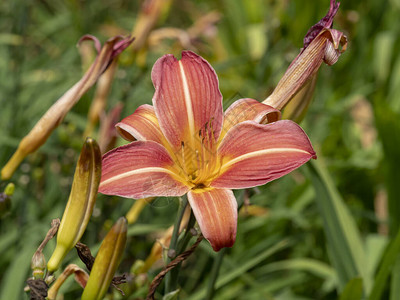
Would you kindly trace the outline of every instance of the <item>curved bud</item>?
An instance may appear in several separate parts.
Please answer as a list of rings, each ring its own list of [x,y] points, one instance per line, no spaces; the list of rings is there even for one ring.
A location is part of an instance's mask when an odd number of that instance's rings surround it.
[[[119,264],[124,251],[127,237],[127,220],[122,216],[111,229],[106,236],[103,241],[96,257],[88,280],[81,299],[84,300],[101,300],[107,291],[113,278],[115,272]]]
[[[317,74],[314,74],[308,82],[303,86],[286,106],[283,111],[282,116],[283,119],[288,119],[293,121],[299,124],[303,119],[313,98],[315,88],[317,79]]]
[[[95,37],[86,35],[81,38],[79,43],[84,40],[93,40],[99,52],[94,62],[80,80],[53,104],[35,125],[32,129],[21,141],[16,151],[1,171],[1,178],[4,180],[9,179],[19,165],[28,154],[32,153],[45,143],[49,136],[59,125],[70,110],[80,99],[96,82],[101,75],[109,66],[116,56],[132,43],[133,39],[129,37],[125,38],[117,36],[108,40],[101,48],[100,43]]]
[[[57,236],[57,244],[52,256],[47,265],[48,271],[53,272],[57,270],[67,253],[72,249],[82,236],[85,230],[93,209],[96,199],[97,192],[101,176],[101,155],[99,147],[95,140],[87,138],[82,149],[75,172],[73,183],[69,199],[63,215]]]
[[[50,300],[55,300],[57,297],[58,292],[61,286],[63,285],[67,278],[73,274],[74,276],[75,281],[83,288],[84,288],[86,284],[89,277],[89,276],[86,272],[76,265],[74,264],[69,264],[64,270],[57,279],[52,285],[48,291],[47,299]]]
[[[335,0],[331,0],[331,4],[330,9],[326,16],[313,26],[309,30],[304,39],[304,45],[299,54],[290,65],[275,89],[271,95],[262,102],[279,110],[286,106],[297,93],[314,78],[323,61],[330,66],[337,62],[338,58],[347,49],[347,37],[341,32],[332,28],[333,19],[339,8],[339,4]]]

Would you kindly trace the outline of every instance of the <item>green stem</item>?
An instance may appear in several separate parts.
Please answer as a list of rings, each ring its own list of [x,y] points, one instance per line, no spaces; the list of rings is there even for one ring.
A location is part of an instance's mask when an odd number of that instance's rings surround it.
[[[196,221],[192,210],[191,213],[188,223],[186,227],[184,236],[183,237],[179,242],[177,247],[178,249],[177,254],[180,254],[184,252],[188,244],[192,238],[193,236],[190,230],[194,225]],[[177,288],[178,278],[178,277],[180,270],[182,264],[180,262],[175,268],[170,271],[171,275],[171,287],[170,285],[171,290],[175,290]]]
[[[228,248],[224,248],[220,250],[220,251],[217,255],[214,260],[214,263],[211,271],[209,283],[208,284],[207,291],[205,299],[209,300],[213,297],[215,290],[215,286],[219,273],[220,268],[222,264],[223,258]],[[242,190],[237,193],[238,211],[244,204],[244,202],[245,190]]]
[[[170,243],[169,248],[168,254],[166,260],[166,264],[167,264],[171,261],[171,257],[168,255],[170,255],[172,251],[176,251],[180,225],[188,202],[187,197],[185,194],[182,198],[179,198],[179,207],[176,220],[175,222],[173,231]],[[173,284],[171,278],[171,272],[168,272],[165,277],[165,294],[171,292],[171,287]],[[175,255],[172,256],[176,256],[176,253]]]
[[[205,299],[207,300],[211,300],[213,297],[215,290],[215,284],[217,280],[220,268],[222,264],[223,258],[228,248],[224,248],[220,250],[220,251],[217,255],[214,261],[214,263],[211,271],[210,278],[208,285],[207,292]]]
[[[191,232],[189,231],[193,228],[196,221],[195,217],[192,210],[191,209],[190,217],[187,226],[186,225],[185,233],[182,239],[179,244],[178,249],[178,253],[182,253],[186,248],[189,242],[193,236]]]

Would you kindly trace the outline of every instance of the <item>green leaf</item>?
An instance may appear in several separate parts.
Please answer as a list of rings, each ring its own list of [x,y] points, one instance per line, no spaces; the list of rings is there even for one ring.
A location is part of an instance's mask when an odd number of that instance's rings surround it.
[[[390,233],[392,237],[396,234],[400,227],[400,221],[399,217],[400,213],[400,203],[399,199],[400,189],[400,173],[398,169],[400,165],[400,121],[399,123],[400,115],[392,110],[389,105],[382,101],[378,101],[374,102],[376,123],[383,149],[383,167],[385,178],[385,183],[388,195],[388,209],[390,220],[389,224],[390,228]]]
[[[178,298],[178,294],[179,296],[180,289],[178,289],[173,291],[172,291],[163,296],[162,300],[177,300]]]
[[[358,278],[354,278],[347,283],[339,299],[340,300],[361,300],[363,295],[362,280],[361,278],[357,277]]]
[[[400,255],[398,255],[394,266],[392,272],[391,282],[390,297],[391,300],[395,300],[400,299],[400,284],[399,286],[400,278]]]
[[[397,259],[399,255],[400,249],[400,230],[395,239],[390,243],[385,252],[383,256],[381,264],[377,275],[375,279],[374,283],[369,299],[372,300],[380,300],[383,293],[387,284],[387,280]]]
[[[313,259],[303,258],[295,258],[297,259],[292,259],[270,263],[262,268],[262,273],[257,273],[258,275],[284,270],[296,270],[305,271],[317,276],[326,280],[337,280],[336,273],[334,269],[328,265],[322,262]]]
[[[312,181],[316,192],[316,200],[324,223],[324,230],[327,238],[328,248],[330,251],[332,261],[337,271],[339,279],[339,288],[343,289],[346,283],[355,277],[361,276],[364,283],[364,290],[367,294],[371,287],[371,276],[368,271],[364,246],[360,234],[354,220],[335,186],[326,168],[320,165],[320,162],[313,161],[308,164]]]
[[[215,285],[215,290],[221,287],[237,278],[252,268],[260,264],[264,260],[275,253],[289,246],[289,240],[285,239],[277,243],[273,246],[265,250],[265,251],[251,259],[246,262],[244,262],[239,266],[237,266],[233,269],[220,275]],[[198,292],[190,297],[189,299],[193,300],[198,299],[204,299],[206,293],[206,289],[204,288]]]

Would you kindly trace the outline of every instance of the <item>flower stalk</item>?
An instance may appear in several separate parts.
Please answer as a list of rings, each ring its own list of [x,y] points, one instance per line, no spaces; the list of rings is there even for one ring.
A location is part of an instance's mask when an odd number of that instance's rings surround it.
[[[57,245],[47,265],[48,270],[51,274],[58,269],[62,261],[67,254],[75,245],[83,235],[93,210],[101,175],[101,155],[99,147],[94,139],[87,138],[83,146],[76,168],[70,196],[63,215],[57,236]]]
[[[165,260],[166,264],[170,263],[171,259],[175,258],[177,254],[177,243],[181,225],[182,219],[185,213],[186,207],[188,203],[187,196],[182,196],[184,197],[179,198],[179,208],[174,226],[172,235],[168,250],[167,255]],[[165,284],[165,292],[166,294],[172,291],[171,286],[174,284],[171,280],[171,272],[166,273]]]
[[[57,296],[59,290],[69,276],[74,275],[74,278],[77,283],[83,288],[85,287],[89,277],[89,275],[83,270],[78,266],[74,264],[69,264],[51,286],[48,291],[48,294],[47,299],[50,300],[55,300]]]
[[[222,265],[223,259],[227,250],[227,248],[225,248],[218,252],[214,260],[213,266],[211,272],[206,295],[205,300],[209,300],[213,299],[213,296],[215,292],[215,285],[218,278],[219,273],[221,265]]]

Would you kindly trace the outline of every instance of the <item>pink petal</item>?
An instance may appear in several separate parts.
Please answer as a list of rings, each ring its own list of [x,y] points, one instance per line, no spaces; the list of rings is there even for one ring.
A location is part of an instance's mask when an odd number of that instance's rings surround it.
[[[188,187],[179,181],[179,177],[174,169],[174,162],[169,155],[165,148],[161,145],[152,141],[137,141],[115,149],[107,153],[103,156],[102,169],[102,176],[99,191],[104,194],[115,195],[130,198],[141,198],[157,196],[181,196],[187,192]]]
[[[237,219],[237,203],[234,195],[231,190],[221,189],[213,189],[209,190],[204,190],[200,191],[192,190],[188,193],[188,200],[204,237],[210,242],[214,250],[217,251],[224,247],[232,247],[236,239]]]
[[[159,59],[154,66],[152,72],[152,80],[156,90],[153,99],[156,114],[158,118],[162,132],[171,145],[176,150],[180,150],[183,141],[185,145],[189,144],[194,150],[196,146],[195,140],[198,136],[200,130],[206,128],[207,134],[217,140],[220,134],[223,119],[222,96],[218,87],[218,80],[215,72],[206,60],[194,53],[189,51],[184,51],[182,54],[182,59],[178,61],[173,55],[166,55]]]
[[[250,120],[254,121],[258,123],[265,124],[277,121],[280,119],[281,115],[280,111],[268,105],[261,103],[256,100],[249,98],[241,99],[236,101],[225,111],[222,132],[219,140],[234,126],[244,121]]]
[[[310,159],[317,157],[307,136],[301,128],[294,122],[287,120],[283,120],[265,125],[258,124],[252,121],[245,121],[232,128],[227,134],[219,147],[219,155],[221,158],[221,174],[211,184],[212,187],[237,189],[238,188],[246,188],[261,185],[278,178],[290,172],[299,167]]]
[[[163,135],[159,126],[158,120],[152,106],[146,104],[138,107],[135,112],[131,115],[125,118],[120,122],[116,124],[116,128],[120,135],[125,139],[129,141],[133,141],[137,140],[142,141],[148,140],[157,142],[158,143],[162,143],[166,141]]]

